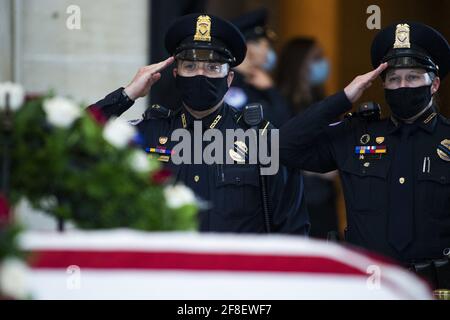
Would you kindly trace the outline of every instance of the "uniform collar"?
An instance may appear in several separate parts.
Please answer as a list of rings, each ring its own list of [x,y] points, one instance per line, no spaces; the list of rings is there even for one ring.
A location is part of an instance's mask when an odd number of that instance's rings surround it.
[[[437,122],[438,114],[436,105],[431,105],[433,106],[417,119],[414,123],[419,128],[429,133],[433,133],[435,129]],[[388,134],[392,134],[396,132],[401,126],[402,122],[395,118],[392,114],[387,125],[388,126],[387,130]]]
[[[225,116],[226,107],[224,102],[215,112],[207,116],[200,119],[193,117],[187,110],[183,105],[181,112],[181,124],[183,128],[190,129],[194,129],[194,121],[198,121],[202,122],[202,126],[203,130],[208,129],[218,128],[221,123],[222,123]]]

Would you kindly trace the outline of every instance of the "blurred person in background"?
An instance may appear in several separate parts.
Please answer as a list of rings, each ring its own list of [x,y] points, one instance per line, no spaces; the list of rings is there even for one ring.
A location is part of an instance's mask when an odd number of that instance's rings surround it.
[[[324,56],[323,50],[314,39],[310,38],[299,37],[291,40],[282,48],[280,55],[279,62],[275,74],[275,82],[281,93],[285,98],[291,110],[292,115],[297,115],[303,112],[311,105],[325,98],[325,90],[324,85],[329,76],[330,70],[329,62]],[[318,238],[327,238],[329,232],[338,230],[337,220],[335,180],[337,176],[337,172],[333,171],[329,173],[322,174],[304,171],[306,201],[310,216],[311,225],[310,236]]]
[[[247,105],[255,103],[262,105],[264,113],[264,118],[271,122],[275,127],[279,127],[285,123],[290,117],[289,109],[284,99],[276,88],[270,73],[275,69],[277,57],[271,43],[275,37],[275,33],[267,27],[268,14],[266,9],[262,8],[243,15],[233,20],[232,23],[239,28],[245,38],[247,46],[247,52],[244,61],[234,69],[235,73],[235,77],[229,91],[225,97],[225,101],[235,108],[240,109]]]

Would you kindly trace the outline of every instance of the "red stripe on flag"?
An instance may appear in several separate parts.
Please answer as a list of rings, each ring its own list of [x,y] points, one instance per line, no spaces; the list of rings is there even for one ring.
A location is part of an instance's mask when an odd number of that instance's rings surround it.
[[[312,256],[295,256],[236,254],[214,253],[157,252],[113,251],[58,251],[51,250],[33,252],[33,260],[31,264],[34,269],[46,268],[57,269],[66,268],[71,265],[76,265],[81,268],[100,269],[133,269],[166,270],[213,271],[258,272],[286,272],[361,275],[368,276],[365,272],[354,267],[328,258]]]

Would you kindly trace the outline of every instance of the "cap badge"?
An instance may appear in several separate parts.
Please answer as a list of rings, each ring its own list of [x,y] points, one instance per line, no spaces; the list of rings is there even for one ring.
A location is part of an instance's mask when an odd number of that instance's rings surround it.
[[[411,47],[410,40],[410,26],[407,24],[398,24],[396,27],[394,49],[403,48],[409,48]]]
[[[194,41],[206,41],[210,42],[211,40],[211,18],[206,15],[202,15],[197,18],[196,32],[194,36]]]

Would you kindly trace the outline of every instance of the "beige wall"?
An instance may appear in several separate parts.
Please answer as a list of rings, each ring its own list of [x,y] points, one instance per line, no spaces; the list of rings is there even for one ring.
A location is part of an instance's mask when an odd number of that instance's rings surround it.
[[[4,82],[10,80],[12,80],[13,76],[12,59],[12,36],[11,23],[12,23],[10,15],[11,11],[11,0],[2,0],[0,3],[0,61],[0,82]]]
[[[16,29],[14,36],[17,41],[14,68],[15,80],[23,84],[28,92],[39,93],[52,89],[58,94],[70,96],[81,102],[94,102],[109,92],[121,86],[125,86],[132,78],[139,67],[148,63],[148,0],[98,0],[94,1],[84,0],[15,0],[16,5],[15,20]],[[81,10],[81,30],[69,30],[66,26],[66,21],[69,16],[66,12],[68,5],[78,5]],[[134,118],[140,115],[146,106],[146,100],[141,100],[127,113],[126,118]]]

